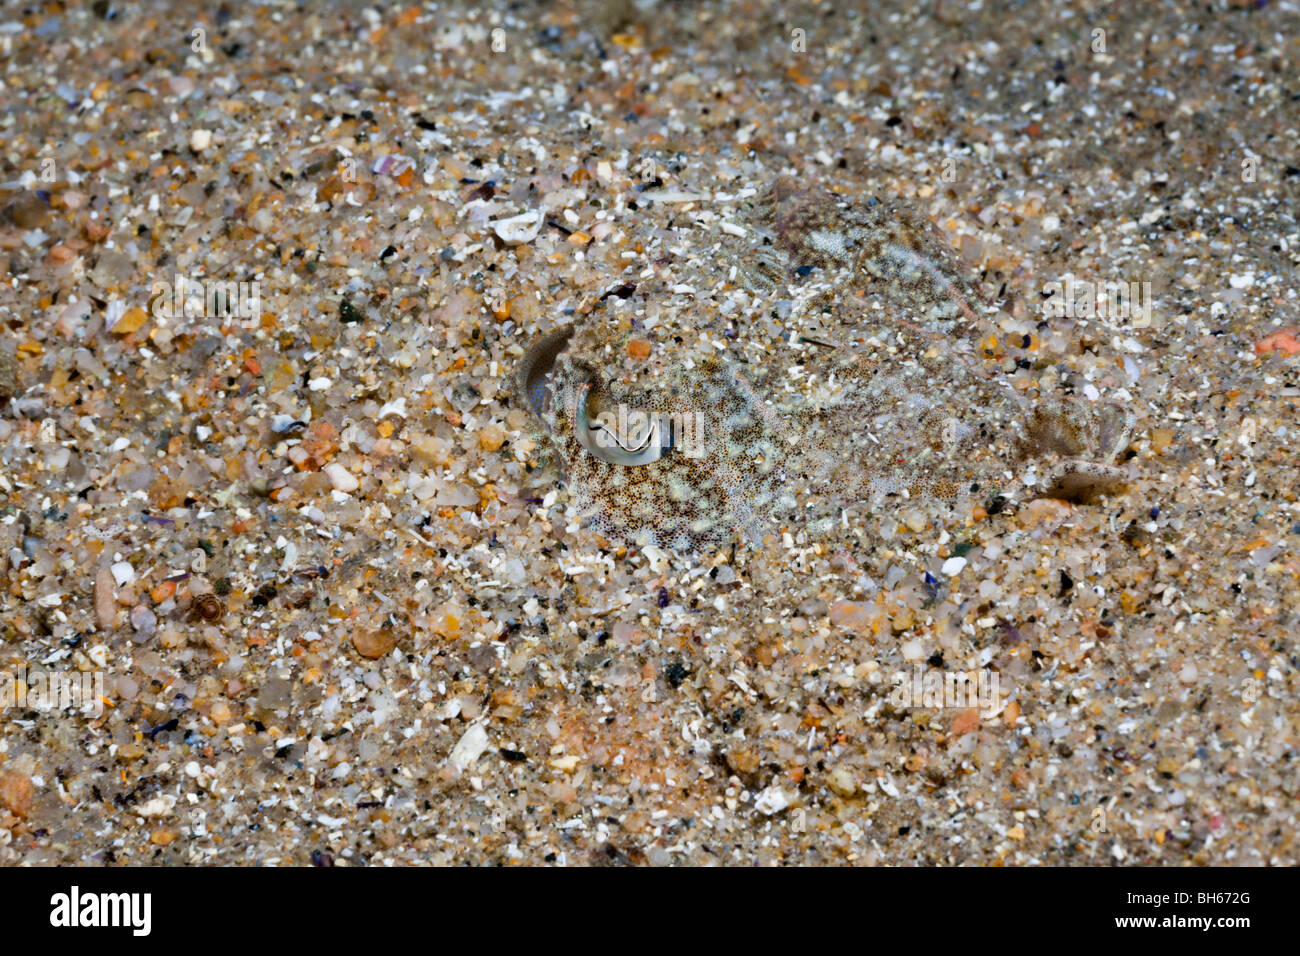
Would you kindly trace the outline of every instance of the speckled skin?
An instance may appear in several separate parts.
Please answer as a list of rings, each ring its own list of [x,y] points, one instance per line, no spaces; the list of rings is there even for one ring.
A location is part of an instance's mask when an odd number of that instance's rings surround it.
[[[802,191],[780,178],[748,207],[749,237],[732,251],[739,284],[762,295],[791,284],[804,306],[786,323],[790,338],[764,362],[741,365],[724,356],[686,369],[670,361],[658,377],[637,376],[625,366],[620,334],[599,314],[545,335],[528,350],[516,374],[516,389],[539,422],[557,456],[578,512],[595,528],[629,540],[683,549],[747,538],[808,520],[833,520],[863,500],[887,507],[890,500],[1009,494],[1026,472],[1034,489],[1060,495],[1087,495],[1120,479],[1112,463],[1128,442],[1133,417],[1117,405],[1088,403],[1067,397],[1018,395],[979,348],[994,328],[975,309],[979,300],[957,258],[931,221],[901,202],[848,205],[829,193]],[[647,465],[626,466],[599,459],[574,436],[579,401],[589,402],[588,411],[624,405],[660,411],[699,411],[706,417],[706,454],[696,459],[673,452]]]
[[[748,222],[760,239],[772,241],[785,258],[783,281],[794,271],[812,269],[839,293],[870,286],[904,310],[906,318],[948,334],[958,330],[968,335],[979,331],[979,321],[970,304],[976,295],[964,278],[965,270],[936,225],[904,202],[871,200],[853,205],[831,193],[797,187],[791,178],[778,178],[749,209]],[[756,285],[752,270],[746,277],[747,284]]]
[[[1000,484],[1031,461],[1040,463],[1040,490],[1059,495],[1086,495],[1118,483],[1123,476],[1112,464],[1129,443],[1134,423],[1133,413],[1114,403],[1089,403],[1066,396],[1018,395],[992,366],[982,344],[999,333],[980,313],[980,293],[939,229],[919,211],[899,200],[849,203],[831,193],[798,188],[790,178],[777,179],[750,208],[749,223],[758,243],[746,260],[757,264],[739,271],[743,284],[762,290],[773,280],[774,249],[784,257],[785,276],[806,276],[809,312],[815,312],[816,331],[801,358],[810,395],[818,381],[826,383],[827,400],[807,403],[820,411],[800,443],[834,459],[834,487],[863,496],[870,489],[949,497],[972,485]],[[874,295],[880,308],[867,312],[863,300]]]
[[[730,364],[716,361],[672,377],[655,391],[627,389],[610,379],[608,352],[614,338],[598,319],[578,327],[566,326],[535,344],[524,357],[515,382],[557,453],[577,512],[596,529],[642,544],[653,543],[682,550],[761,532],[760,519],[777,494],[778,425]],[[628,467],[602,460],[583,448],[575,434],[577,401],[586,400],[593,406],[612,408],[619,403],[665,413],[702,413],[704,453],[696,458],[674,450],[646,466]],[[546,388],[524,388],[522,383],[546,375]],[[562,339],[566,348],[553,355],[554,344]],[[550,362],[549,372],[539,371]]]

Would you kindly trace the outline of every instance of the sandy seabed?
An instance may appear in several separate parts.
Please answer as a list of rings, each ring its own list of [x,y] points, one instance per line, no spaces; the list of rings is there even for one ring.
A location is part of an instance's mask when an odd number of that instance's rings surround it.
[[[0,863],[23,864],[1296,864],[1298,465],[1297,461],[1300,35],[1297,3],[717,4],[260,5],[99,1],[6,6],[0,16],[0,255]],[[782,174],[850,197],[905,199],[931,219],[983,283],[1007,324],[986,351],[1015,387],[1126,403],[1138,416],[1120,487],[1092,498],[878,503],[813,529],[792,516],[752,539],[688,554],[600,536],[575,516],[555,457],[510,385],[528,343],[565,321],[608,323],[625,347],[618,361],[682,365],[763,343],[767,362],[798,365],[781,327],[790,299],[746,293],[719,252],[746,200]],[[1149,285],[1151,311],[1043,307],[1066,282]],[[968,677],[984,701],[937,693]]]

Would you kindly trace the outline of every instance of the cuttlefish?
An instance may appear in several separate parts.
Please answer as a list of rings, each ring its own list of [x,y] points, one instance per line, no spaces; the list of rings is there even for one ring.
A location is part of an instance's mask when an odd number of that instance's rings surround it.
[[[686,550],[755,538],[802,520],[823,519],[860,503],[876,509],[909,500],[1027,493],[1081,498],[1116,487],[1124,476],[1115,463],[1130,443],[1135,416],[1122,404],[1016,389],[987,347],[1000,334],[968,272],[934,223],[902,201],[849,203],[834,194],[800,188],[780,178],[745,208],[745,237],[725,254],[733,264],[736,284],[761,297],[792,289],[801,307],[786,318],[779,340],[746,350],[746,336],[768,334],[741,326],[734,350],[640,374],[624,359],[623,332],[600,314],[560,326],[532,342],[515,371],[516,393],[551,446],[579,515],[595,530],[636,543]]]

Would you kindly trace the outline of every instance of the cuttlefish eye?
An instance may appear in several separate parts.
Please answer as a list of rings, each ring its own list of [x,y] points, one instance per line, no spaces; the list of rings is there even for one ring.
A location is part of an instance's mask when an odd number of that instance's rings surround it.
[[[618,412],[607,409],[596,410],[592,386],[590,382],[581,384],[575,391],[575,431],[578,442],[587,452],[606,462],[626,466],[644,465],[656,461],[672,447],[671,428],[666,430],[658,415],[620,407]]]
[[[517,390],[539,420],[546,423],[550,413],[550,383],[558,356],[566,347],[575,330],[572,324],[566,324],[539,338],[529,347],[515,372],[515,378]]]

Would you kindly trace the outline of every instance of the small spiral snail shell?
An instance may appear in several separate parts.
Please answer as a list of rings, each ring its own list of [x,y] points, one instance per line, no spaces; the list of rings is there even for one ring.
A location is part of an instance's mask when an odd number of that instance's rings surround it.
[[[193,613],[205,622],[212,623],[221,619],[225,613],[225,605],[215,594],[207,593],[197,596],[193,603]]]

